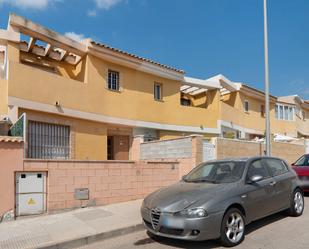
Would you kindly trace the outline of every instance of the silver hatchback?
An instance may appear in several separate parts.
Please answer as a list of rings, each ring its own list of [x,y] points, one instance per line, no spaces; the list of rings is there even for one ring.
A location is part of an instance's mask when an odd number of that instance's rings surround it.
[[[224,246],[235,246],[243,241],[245,233],[245,225],[253,221],[286,209],[291,216],[299,216],[303,213],[304,207],[303,193],[298,184],[298,179],[295,173],[286,162],[278,158],[268,157],[247,158],[206,162],[199,165],[195,168],[179,182],[150,194],[144,199],[141,209],[141,213],[145,227],[151,233],[155,235],[178,239],[193,240],[205,240],[219,238]]]

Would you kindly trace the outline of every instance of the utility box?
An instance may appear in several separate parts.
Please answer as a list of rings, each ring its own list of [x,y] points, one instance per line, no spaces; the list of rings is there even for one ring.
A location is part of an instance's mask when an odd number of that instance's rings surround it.
[[[46,212],[46,172],[20,172],[16,174],[16,216],[26,215],[39,214]]]
[[[77,200],[89,200],[89,189],[87,188],[77,188],[76,190],[75,188],[74,197]]]

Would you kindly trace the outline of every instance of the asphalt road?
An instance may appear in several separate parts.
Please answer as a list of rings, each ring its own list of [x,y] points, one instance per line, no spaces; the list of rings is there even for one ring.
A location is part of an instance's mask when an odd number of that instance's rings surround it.
[[[245,249],[271,249],[289,249],[291,248],[296,249],[300,248],[305,249],[309,249],[309,198],[308,195],[305,199],[305,205],[307,205],[303,215],[297,218],[289,217],[284,213],[279,213],[255,222],[247,226],[245,241],[240,245],[234,248]],[[145,231],[138,232],[106,240],[83,247],[81,249],[118,249],[122,248],[127,249],[145,249],[174,248],[193,249],[204,248],[221,248],[219,241],[192,242],[182,241],[163,238],[157,238],[153,239],[149,237]]]

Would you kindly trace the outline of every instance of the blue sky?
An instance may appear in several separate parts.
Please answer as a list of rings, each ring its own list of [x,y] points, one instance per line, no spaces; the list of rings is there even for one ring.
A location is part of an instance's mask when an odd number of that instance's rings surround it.
[[[6,28],[9,12],[14,12],[63,34],[69,32],[77,37],[88,37],[153,60],[185,70],[187,75],[200,78],[207,78],[220,73],[235,81],[243,82],[260,89],[264,88],[263,14],[263,0],[0,0],[0,27]],[[268,0],[269,14],[269,52],[271,93],[279,96],[297,94],[309,100],[309,5],[309,0]]]

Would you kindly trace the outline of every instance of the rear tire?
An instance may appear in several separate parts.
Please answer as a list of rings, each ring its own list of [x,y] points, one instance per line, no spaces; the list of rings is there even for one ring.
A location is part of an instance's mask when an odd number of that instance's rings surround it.
[[[245,234],[245,221],[244,217],[242,213],[239,209],[235,208],[230,208],[225,214],[222,221],[221,226],[221,233],[220,240],[223,246],[230,247],[231,247],[235,246],[239,244],[244,240]]]
[[[296,189],[293,193],[291,200],[290,208],[289,208],[288,212],[290,216],[296,217],[301,216],[304,210],[304,197],[303,193],[301,189]]]

